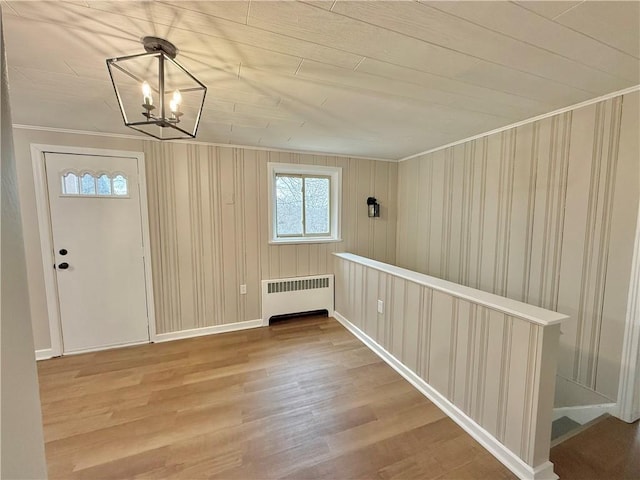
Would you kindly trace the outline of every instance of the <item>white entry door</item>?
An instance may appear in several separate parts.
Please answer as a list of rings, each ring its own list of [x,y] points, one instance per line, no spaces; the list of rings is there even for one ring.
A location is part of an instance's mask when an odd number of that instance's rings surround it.
[[[67,353],[149,341],[141,209],[137,158],[51,153],[45,153],[45,166],[48,191],[59,308],[61,323],[63,352]]]

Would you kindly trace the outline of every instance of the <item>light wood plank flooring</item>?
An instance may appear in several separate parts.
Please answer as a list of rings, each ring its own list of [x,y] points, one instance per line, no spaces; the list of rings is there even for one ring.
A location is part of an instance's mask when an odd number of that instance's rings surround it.
[[[614,417],[608,417],[582,432],[551,449],[550,459],[555,465],[554,470],[562,480],[640,480],[640,421],[628,424]]]
[[[333,319],[315,317],[279,322],[271,327],[60,358],[38,362],[49,478],[114,478],[333,479],[366,478],[392,479],[473,478],[512,479],[513,475],[443,413]]]

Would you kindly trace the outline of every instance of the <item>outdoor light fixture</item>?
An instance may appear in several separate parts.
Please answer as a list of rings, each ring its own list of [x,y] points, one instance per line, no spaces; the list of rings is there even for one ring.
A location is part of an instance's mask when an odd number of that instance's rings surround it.
[[[207,88],[175,60],[177,48],[167,40],[155,37],[143,37],[142,42],[147,53],[107,59],[107,65],[125,125],[146,134],[161,140],[195,138],[200,120]]]
[[[377,201],[375,197],[368,197],[367,199],[368,211],[368,217],[380,217],[380,206],[377,202]]]

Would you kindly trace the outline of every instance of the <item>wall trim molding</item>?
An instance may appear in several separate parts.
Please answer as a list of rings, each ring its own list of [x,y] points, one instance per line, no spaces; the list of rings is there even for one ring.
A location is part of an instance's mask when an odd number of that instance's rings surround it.
[[[142,345],[147,345],[153,343],[148,340],[138,341],[125,343],[121,343],[104,346],[94,347],[66,352],[64,352],[62,356],[70,356],[104,351],[130,347]]]
[[[93,348],[70,352],[66,352],[64,356],[122,348],[153,343],[159,343],[202,336],[243,330],[267,326],[261,318],[255,320],[245,321],[199,328],[156,334],[154,340],[114,345],[105,347]],[[55,355],[52,348],[35,350],[36,361],[44,360],[56,357],[61,355]]]
[[[370,337],[344,317],[343,315],[336,311],[333,317],[371,350],[403,377],[477,441],[497,459],[518,477],[525,480],[546,480],[559,479],[553,471],[553,464],[547,461],[540,465],[532,467],[519,458],[492,435],[469,417],[461,410],[432,387]]]
[[[640,313],[640,208],[639,210],[632,259],[626,319],[621,358],[621,367],[618,394],[618,411],[614,414],[623,421],[630,423],[640,419]]]
[[[614,414],[618,408],[618,404],[614,403],[609,403],[605,404],[589,405],[553,408],[553,419],[554,421],[565,416],[578,423],[583,425],[595,419],[604,414]]]
[[[179,140],[157,140],[147,137],[136,135],[69,129],[43,126],[20,124],[12,124],[13,129],[26,130],[31,130],[56,133],[104,137],[144,141],[168,143],[189,144],[216,147],[220,147],[239,148],[249,150],[290,153],[294,154],[319,155],[366,160],[389,162],[394,163],[398,161],[397,159],[389,159],[354,155],[350,155],[327,152],[289,149],[283,149],[236,144],[230,144],[189,140],[191,141]]]
[[[444,145],[398,159],[397,162],[401,162],[432,153],[465,143],[488,136],[551,117],[560,114],[574,110],[616,97],[632,93],[640,90],[640,84],[613,92],[591,99],[545,113],[492,130],[449,143]]]
[[[155,338],[155,342],[159,343],[202,336],[230,332],[256,328],[264,326],[262,319],[252,320],[212,326],[198,328],[178,331],[165,333],[156,334]]]
[[[50,348],[46,348],[48,349],[43,349],[35,350],[35,355],[36,361],[45,360],[49,359],[54,357],[53,350]]]

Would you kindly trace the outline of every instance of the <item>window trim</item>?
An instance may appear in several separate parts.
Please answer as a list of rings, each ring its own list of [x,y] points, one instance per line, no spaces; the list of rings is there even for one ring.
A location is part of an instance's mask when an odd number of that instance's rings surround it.
[[[342,168],[331,166],[294,164],[269,162],[267,166],[268,175],[269,244],[292,244],[342,242],[341,230]],[[330,235],[318,234],[313,235],[277,237],[276,202],[276,191],[275,184],[277,175],[292,176],[309,176],[328,177],[330,181],[329,213],[330,217]]]

